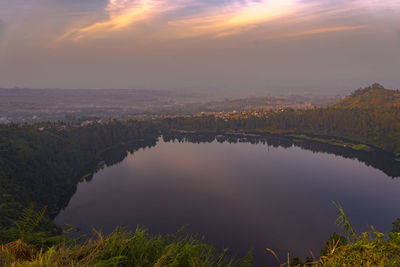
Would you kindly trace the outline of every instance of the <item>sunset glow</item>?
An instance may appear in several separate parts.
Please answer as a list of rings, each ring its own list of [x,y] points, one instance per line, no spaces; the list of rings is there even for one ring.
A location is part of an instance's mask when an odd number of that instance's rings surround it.
[[[333,76],[347,77],[347,73],[359,72],[359,77],[366,77],[368,83],[383,79],[392,82],[399,79],[394,70],[400,67],[398,50],[400,46],[400,2],[392,0],[381,1],[373,0],[338,1],[296,0],[87,0],[79,1],[15,0],[0,3],[0,79],[6,85],[11,86],[31,83],[39,85],[74,87],[102,87],[188,88],[214,87],[223,90],[246,88],[250,87],[259,90],[284,79],[288,86],[299,83],[299,79],[311,80],[320,86]],[[298,67],[301,61],[316,61],[306,67]],[[16,75],[12,68],[27,72],[22,76]],[[364,65],[367,58],[375,62],[374,66]],[[351,64],[346,65],[349,69],[345,72],[344,63],[351,58]],[[116,72],[121,79],[111,79]],[[342,84],[350,84],[354,80],[350,79]],[[49,78],[42,80],[42,74]],[[374,69],[380,64],[379,71]]]
[[[292,20],[297,17],[299,21],[305,17],[311,20],[318,20],[333,13],[354,11],[356,7],[362,8],[374,6],[377,2],[350,4],[344,9],[333,9],[314,2],[310,3],[293,0],[270,0],[256,1],[250,0],[238,2],[234,1],[227,3],[217,4],[213,6],[193,0],[177,0],[173,1],[157,0],[110,0],[104,10],[107,18],[81,27],[69,29],[56,40],[72,40],[77,41],[86,37],[98,37],[111,32],[128,30],[136,24],[140,23],[153,24],[157,21],[157,26],[161,32],[160,39],[166,36],[178,38],[193,37],[204,35],[211,35],[211,37],[226,37],[238,34],[275,20]],[[324,32],[336,32],[342,30],[346,31],[350,29],[354,30],[367,26],[341,25],[336,25],[328,28],[335,29]],[[199,8],[195,14],[185,15],[184,10],[188,8]],[[313,29],[306,29],[290,35],[304,35],[304,33],[313,33]],[[175,12],[175,16],[167,15]]]

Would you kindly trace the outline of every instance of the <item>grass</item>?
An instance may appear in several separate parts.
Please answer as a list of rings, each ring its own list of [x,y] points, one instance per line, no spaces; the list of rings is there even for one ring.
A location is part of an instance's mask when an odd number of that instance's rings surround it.
[[[290,263],[290,255],[282,262],[271,249],[266,249],[267,252],[273,254],[277,261],[277,266],[315,267],[342,267],[346,266],[350,267],[355,266],[367,266],[396,267],[400,266],[400,233],[391,233],[387,236],[376,231],[372,226],[371,231],[363,233],[354,241],[350,243],[347,243],[346,238],[335,233],[332,236],[326,243],[326,247],[321,250],[321,254],[319,258],[315,259],[314,254],[307,258],[306,263],[302,263],[296,256]]]
[[[227,255],[227,250],[218,253],[215,248],[191,236],[183,236],[180,231],[176,235],[158,236],[154,237],[149,235],[146,229],[142,228],[137,228],[134,234],[121,228],[117,228],[114,232],[107,236],[103,236],[100,232],[96,232],[96,237],[88,240],[85,244],[78,244],[73,242],[67,243],[63,243],[57,246],[51,247],[46,251],[36,249],[20,240],[0,246],[0,266],[30,267],[37,266],[152,266],[156,267],[161,266],[169,266],[173,267],[186,266],[252,266],[252,256],[250,252],[242,260],[234,260]]]
[[[299,142],[296,140],[306,140],[324,143],[336,146],[345,147],[351,148],[351,149],[360,151],[362,150],[367,152],[371,152],[373,149],[369,146],[365,144],[355,144],[350,142],[346,142],[342,140],[334,139],[330,138],[330,139],[319,137],[313,137],[302,134],[292,134],[287,136],[291,137],[295,139],[291,139],[295,142]]]
[[[95,237],[90,239],[83,244],[79,244],[74,241],[65,242],[46,250],[38,249],[19,240],[0,246],[0,266],[28,267],[45,266],[122,266],[150,266],[155,267],[166,266],[177,267],[191,266],[195,267],[200,266],[208,267],[215,266],[252,266],[252,256],[250,252],[242,259],[238,260],[229,257],[226,249],[219,253],[211,246],[192,236],[183,236],[181,232],[173,235],[159,236],[150,236],[145,228],[138,228],[132,233],[122,228],[118,228],[108,236],[103,236],[100,232],[95,232]],[[348,237],[335,234],[326,242],[326,247],[321,250],[321,256],[315,260],[313,255],[305,263],[301,263],[297,257],[290,263],[290,256],[281,263],[272,249],[266,249],[267,253],[272,253],[277,260],[277,266],[319,266],[324,267],[359,266],[400,266],[400,233],[393,232],[386,236],[371,227],[370,231],[357,235],[348,229]],[[339,221],[344,228],[349,227],[347,219],[342,217]],[[347,243],[349,237],[354,241]]]
[[[363,150],[369,152],[372,150],[371,147],[368,146],[364,144],[359,144],[351,146],[352,149],[357,150]]]
[[[94,236],[83,243],[63,237],[54,237],[59,242],[45,242],[45,237],[38,232],[30,232],[41,216],[41,211],[35,213],[32,207],[28,207],[16,225],[23,225],[24,233],[19,235],[19,239],[0,246],[0,266],[27,267],[46,266],[50,267],[67,266],[126,266],[159,267],[163,266],[174,267],[208,267],[237,266],[241,267],[252,266],[253,259],[251,251],[241,259],[235,259],[229,256],[227,249],[219,252],[213,247],[205,243],[203,239],[185,235],[183,229],[172,235],[151,236],[145,228],[137,228],[135,232],[131,232],[120,227],[106,237],[94,229]],[[352,227],[340,203],[333,202],[340,213],[335,223],[343,229],[341,235],[335,233],[330,237],[321,250],[319,258],[312,254],[302,263],[298,257],[291,259],[289,253],[282,263],[272,249],[266,248],[265,252],[273,255],[277,262],[278,266],[311,266],[320,267],[363,266],[400,266],[400,218],[393,222],[393,231],[387,235],[376,231],[372,226],[369,232],[358,234]]]
[[[393,230],[387,235],[377,231],[371,226],[370,231],[359,234],[356,233],[350,224],[342,207],[339,203],[333,202],[340,214],[335,223],[343,229],[342,234],[344,235],[333,234],[326,243],[324,248],[322,248],[319,259],[313,260],[314,255],[305,263],[301,263],[296,257],[296,262],[291,264],[287,263],[286,266],[312,266],[331,267],[354,266],[381,266],[394,267],[400,266],[400,218],[393,222]]]
[[[358,240],[347,245],[341,246],[336,248],[332,247],[330,251],[326,256],[322,256],[319,263],[319,266],[335,267],[340,266],[400,266],[400,233],[391,233],[387,236],[381,233],[377,232],[372,228],[370,232],[363,233]]]
[[[338,266],[400,266],[400,232],[398,232],[398,224],[396,220],[393,224],[393,231],[386,236],[382,233],[375,230],[372,226],[369,232],[365,232],[358,235],[351,226],[343,209],[339,203],[333,202],[340,214],[336,221],[337,225],[342,227],[344,236],[337,235],[337,238],[332,238],[326,243],[326,247],[321,252],[321,256],[317,264],[320,266],[334,267]]]

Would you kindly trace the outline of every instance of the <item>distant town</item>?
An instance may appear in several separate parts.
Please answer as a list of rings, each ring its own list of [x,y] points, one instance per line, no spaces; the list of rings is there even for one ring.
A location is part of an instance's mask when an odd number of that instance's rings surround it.
[[[291,95],[273,96],[269,95],[234,99],[216,99],[211,96],[187,94],[180,92],[169,91],[106,89],[95,90],[85,89],[39,89],[17,88],[0,89],[0,123],[20,122],[31,123],[45,121],[78,121],[83,125],[113,118],[153,119],[178,116],[189,116],[199,114],[212,114],[218,117],[223,118],[238,116],[264,116],[269,111],[288,108],[299,109],[307,109],[326,106],[336,102],[342,97],[337,95]]]

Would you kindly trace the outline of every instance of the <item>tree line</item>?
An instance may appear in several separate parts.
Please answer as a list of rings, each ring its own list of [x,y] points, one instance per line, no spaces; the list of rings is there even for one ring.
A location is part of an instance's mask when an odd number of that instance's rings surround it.
[[[185,130],[196,131],[212,131],[216,132],[231,131],[253,131],[275,133],[302,133],[315,135],[339,137],[374,146],[389,152],[396,153],[400,153],[400,108],[382,108],[360,109],[352,109],[330,107],[326,108],[317,108],[309,110],[300,110],[296,111],[290,108],[267,113],[263,116],[254,115],[236,116],[225,118],[218,117],[214,115],[203,115],[188,117],[179,117],[166,119],[162,122],[165,129]]]
[[[38,207],[47,206],[46,215],[42,228],[54,233],[61,231],[51,221],[58,213],[60,209],[68,203],[69,199],[76,189],[77,184],[84,175],[93,171],[102,159],[102,153],[113,146],[131,143],[143,144],[147,140],[153,140],[157,138],[159,129],[153,123],[145,121],[128,121],[124,122],[112,120],[106,123],[96,123],[83,127],[60,122],[56,123],[44,123],[32,125],[10,124],[0,126],[0,229],[7,229],[13,227],[13,223],[18,219],[23,209],[30,203],[34,203]]]

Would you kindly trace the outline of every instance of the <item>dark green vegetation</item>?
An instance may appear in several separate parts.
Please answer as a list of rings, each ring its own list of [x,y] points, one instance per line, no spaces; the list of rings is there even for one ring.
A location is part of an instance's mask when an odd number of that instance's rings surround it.
[[[263,116],[257,115],[242,116],[238,115],[225,118],[208,115],[190,117],[172,118],[164,122],[169,128],[192,131],[212,131],[216,132],[235,131],[292,135],[306,134],[317,141],[341,145],[350,145],[356,149],[369,150],[371,146],[396,154],[400,152],[400,109],[399,104],[400,100],[398,91],[383,89],[378,83],[373,86],[355,91],[352,95],[344,99],[337,104],[324,108],[317,108],[309,110],[299,110],[287,109],[265,113]]]
[[[43,245],[34,245],[23,239],[8,243],[0,246],[0,266],[7,266],[153,266],[252,266],[252,256],[251,251],[243,258],[238,261],[228,256],[226,249],[219,253],[211,246],[205,243],[200,239],[193,236],[184,236],[182,230],[173,235],[159,236],[150,236],[146,229],[138,228],[133,233],[118,227],[114,232],[104,237],[100,232],[94,231],[95,236],[88,240],[83,244],[73,240],[63,239],[53,246],[43,250]],[[336,222],[343,230],[341,235],[334,233],[328,240],[317,258],[312,254],[303,262],[295,256],[291,261],[289,256],[287,260],[281,261],[272,249],[265,248],[266,254],[272,254],[275,258],[278,266],[324,266],[328,267],[351,266],[400,266],[400,232],[398,232],[398,220],[393,223],[393,231],[386,236],[371,227],[371,231],[358,234],[352,228],[341,206],[335,203],[341,213]],[[24,222],[26,213],[19,223]],[[32,216],[34,221],[40,217]]]
[[[105,124],[94,124],[83,127],[60,123],[46,123],[38,125],[4,125],[0,126],[0,231],[0,241],[5,242],[15,240],[17,232],[14,222],[20,218],[22,210],[30,203],[35,203],[35,207],[47,207],[45,216],[38,228],[51,236],[60,233],[60,229],[54,225],[51,221],[68,202],[71,196],[75,192],[77,184],[83,177],[90,178],[93,171],[101,166],[97,165],[103,160],[102,153],[107,150],[123,143],[130,143],[137,147],[145,146],[150,142],[154,143],[159,131],[150,122],[125,122],[111,121]]]
[[[288,136],[297,142],[312,141],[350,148],[367,153],[377,147],[399,157],[400,153],[400,95],[398,91],[387,90],[376,84],[370,87],[359,90],[331,107],[295,111],[291,109],[269,112],[263,115],[233,116],[225,118],[203,115],[199,116],[170,118],[155,122],[139,121],[112,121],[81,126],[70,123],[46,123],[31,125],[0,125],[0,243],[6,244],[1,247],[0,264],[19,266],[91,266],[95,265],[188,266],[249,266],[252,258],[248,256],[241,261],[230,260],[224,253],[219,254],[211,247],[192,237],[173,236],[151,237],[142,228],[133,233],[118,229],[106,238],[98,234],[97,238],[89,239],[86,244],[79,244],[60,236],[62,230],[51,221],[61,208],[65,207],[76,188],[78,182],[83,179],[91,179],[93,173],[104,164],[113,164],[104,154],[105,151],[118,151],[119,146],[128,145],[134,150],[141,147],[153,145],[160,132],[188,131],[221,133],[226,132],[257,133],[270,133]],[[366,265],[398,266],[400,262],[400,249],[399,222],[395,221],[393,232],[386,237],[374,230],[358,235],[353,232],[346,219],[342,217],[347,237],[333,236],[315,264],[326,266],[360,265],[360,261]]]
[[[320,262],[322,266],[400,266],[400,233],[396,227],[397,221],[393,223],[393,229],[387,236],[375,230],[371,225],[371,231],[360,234],[356,233],[349,222],[343,209],[340,204],[334,203],[341,215],[337,218],[336,224],[342,227],[343,231],[343,235],[333,234],[326,243],[325,247],[321,249]]]
[[[294,257],[291,262],[288,259],[282,263],[272,250],[266,249],[267,252],[273,254],[280,266],[318,266],[329,267],[352,266],[400,266],[400,233],[398,227],[400,218],[393,223],[393,229],[388,235],[378,232],[371,226],[370,231],[359,234],[355,232],[347,218],[345,213],[340,204],[333,202],[340,214],[336,221],[337,225],[342,228],[342,234],[333,233],[330,238],[326,241],[325,246],[321,249],[319,258],[315,259],[312,253],[303,263],[298,257]]]
[[[371,87],[358,89],[349,96],[332,106],[337,108],[358,109],[389,108],[400,108],[400,92],[398,91],[385,89],[382,85],[378,84],[373,84]]]
[[[388,237],[382,233],[378,232],[371,226],[371,231],[363,233],[350,242],[346,245],[343,245],[339,239],[334,242],[335,239],[330,239],[330,243],[327,243],[328,251],[326,255],[322,255],[320,259],[322,266],[396,266],[400,266],[400,233],[389,233]]]
[[[96,237],[89,240],[83,245],[71,241],[62,243],[45,251],[39,251],[34,247],[20,241],[12,242],[0,248],[0,265],[13,266],[47,266],[51,267],[56,266],[211,266],[252,266],[252,255],[250,253],[241,260],[235,260],[228,257],[225,251],[217,253],[215,249],[196,238],[185,236],[178,232],[177,234],[164,236],[150,236],[145,229],[137,228],[134,234],[118,227],[113,233],[105,237],[100,233],[96,232]]]

